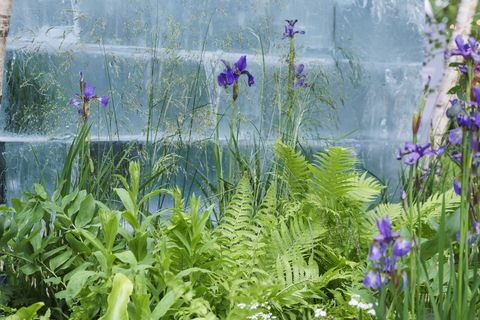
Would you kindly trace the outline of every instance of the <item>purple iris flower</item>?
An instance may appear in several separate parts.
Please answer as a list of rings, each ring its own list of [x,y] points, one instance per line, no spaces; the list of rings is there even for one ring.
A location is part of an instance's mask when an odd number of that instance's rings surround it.
[[[474,38],[470,38],[468,39],[468,43],[465,43],[462,36],[458,35],[455,39],[455,44],[456,42],[457,49],[452,50],[450,53],[452,55],[457,55],[461,56],[465,59],[473,58],[476,62],[479,62],[480,58],[477,53],[477,51],[479,46],[477,42]]]
[[[364,284],[366,288],[376,290],[381,284],[381,280],[380,273],[372,270],[371,270],[369,271],[368,271],[363,281],[363,285]]]
[[[429,143],[422,145],[418,144],[414,144],[410,142],[406,142],[403,149],[396,151],[396,159],[399,160],[406,156],[405,165],[412,165],[416,164],[419,159],[426,155],[434,155],[441,156],[445,151],[445,147],[440,147],[437,149],[430,148],[430,144]]]
[[[304,87],[308,87],[309,85],[306,80],[306,75],[303,73],[304,69],[304,64],[299,64],[298,67],[295,67],[295,71],[294,75],[295,81],[293,85],[293,88]]]
[[[448,137],[449,142],[453,145],[459,144],[461,142],[462,138],[462,130],[461,128],[457,128],[450,131]]]
[[[81,114],[83,111],[83,106],[88,104],[93,101],[99,101],[102,106],[105,107],[108,105],[109,100],[107,96],[102,96],[98,97],[95,93],[95,87],[84,81],[83,73],[81,71],[80,76],[80,81],[83,86],[83,100],[81,94],[78,93],[73,97],[69,100],[69,104],[77,109]]]
[[[369,259],[373,261],[380,260],[385,250],[386,249],[384,244],[377,242],[373,242],[375,243],[371,244],[370,249]]]
[[[471,125],[472,121],[471,117],[463,113],[459,113],[457,116],[457,124],[462,127],[468,128],[469,129]]]
[[[474,228],[473,232],[469,231],[467,233],[467,241],[468,245],[472,245],[478,239],[480,235],[480,231],[479,224],[475,219],[473,223]],[[456,232],[456,238],[457,242],[460,242],[460,231]]]
[[[462,157],[462,153],[453,153],[455,154],[451,154],[450,157],[453,160],[459,163],[461,163]]]
[[[389,217],[388,215],[380,220],[376,220],[377,227],[380,233],[380,234],[374,237],[375,242],[376,241],[384,242],[388,242],[390,241],[395,237],[399,236],[399,232],[392,232],[392,228]]]
[[[221,61],[225,64],[225,69],[218,75],[217,79],[219,86],[226,88],[231,85],[237,83],[241,75],[246,74],[248,78],[248,86],[252,86],[254,83],[254,78],[247,69],[247,63],[246,56],[244,55],[238,59],[238,61],[234,63],[233,68],[229,63],[224,60]]]
[[[477,106],[480,106],[480,88],[478,88],[474,86],[472,86],[472,88],[471,88],[473,93],[475,97],[475,101],[472,101],[472,105],[473,104]]]
[[[406,255],[410,250],[411,246],[411,242],[407,240],[402,238],[397,238],[399,239],[396,239],[394,244],[393,247],[393,256],[397,257],[401,257]]]
[[[460,72],[465,75],[468,75],[468,69],[466,65],[458,65],[458,67],[457,67],[459,71]],[[478,77],[478,76],[480,72],[480,65],[476,64],[474,70],[474,77]]]
[[[305,34],[305,31],[295,30],[294,26],[298,21],[298,19],[294,19],[296,20],[286,20],[285,19],[286,23],[283,35],[283,39],[288,38],[294,38],[294,35],[297,34]]]
[[[373,261],[372,268],[365,277],[363,282],[366,287],[372,289],[377,289],[382,283],[386,283],[393,277],[397,277],[399,268],[397,263],[399,258],[404,256],[410,252],[412,242],[400,237],[400,232],[394,232],[391,224],[389,216],[387,216],[376,220],[377,227],[379,231],[379,235],[377,235],[372,239],[374,240],[370,247],[369,260]]]
[[[461,184],[455,177],[453,184],[454,191],[457,195],[461,195]]]

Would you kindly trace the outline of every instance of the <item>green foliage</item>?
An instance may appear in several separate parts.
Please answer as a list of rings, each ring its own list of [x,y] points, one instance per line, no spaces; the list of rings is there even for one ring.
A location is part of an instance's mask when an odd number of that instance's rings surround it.
[[[138,163],[130,163],[128,177],[117,176],[121,186],[115,189],[122,208],[112,209],[83,190],[75,190],[63,196],[59,189],[51,197],[41,185],[36,185],[33,193],[25,193],[24,198],[12,200],[13,208],[3,207],[0,217],[1,257],[8,280],[5,288],[11,288],[11,299],[22,291],[22,299],[10,300],[11,304],[20,306],[42,300],[56,318],[85,319],[99,318],[104,319],[237,319],[261,313],[274,315],[281,319],[311,318],[317,305],[341,308],[345,304],[348,287],[358,278],[355,268],[359,261],[348,245],[334,246],[343,237],[331,231],[338,219],[349,218],[359,222],[366,217],[366,206],[382,189],[374,180],[355,170],[356,158],[348,149],[335,148],[319,153],[312,164],[288,147],[278,142],[276,150],[283,174],[278,181],[283,186],[281,191],[274,179],[256,205],[255,187],[247,174],[240,180],[220,220],[216,222],[211,220],[212,206],[204,208],[199,198],[191,196],[187,206],[179,189],[158,189],[141,196],[140,167]],[[173,202],[172,208],[150,213],[145,205],[150,198],[159,194],[168,194]],[[352,230],[358,226],[352,225],[343,227]],[[348,232],[349,238],[359,231]],[[333,177],[337,187],[331,186]]]
[[[127,277],[120,273],[117,273],[114,277],[111,292],[108,297],[108,305],[106,313],[98,319],[103,320],[129,320],[128,315],[127,308],[133,289],[133,284]]]

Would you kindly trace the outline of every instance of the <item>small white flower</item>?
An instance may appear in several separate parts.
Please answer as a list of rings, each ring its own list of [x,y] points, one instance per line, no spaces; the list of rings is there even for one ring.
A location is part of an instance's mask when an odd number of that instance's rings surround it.
[[[359,301],[358,301],[352,297],[348,304],[351,306],[357,306],[359,305]]]
[[[325,310],[321,308],[318,308],[314,310],[314,316],[317,317],[326,317],[327,315],[326,311]]]
[[[361,310],[366,310],[371,308],[368,304],[361,302],[358,304],[358,308],[363,309]]]
[[[376,315],[375,311],[372,309],[371,309],[366,312],[371,315]]]
[[[260,305],[256,302],[254,302],[250,307],[251,310],[257,309],[259,306]]]
[[[241,309],[245,309],[246,308],[246,304],[242,303],[238,303],[240,304],[237,304],[237,307]]]

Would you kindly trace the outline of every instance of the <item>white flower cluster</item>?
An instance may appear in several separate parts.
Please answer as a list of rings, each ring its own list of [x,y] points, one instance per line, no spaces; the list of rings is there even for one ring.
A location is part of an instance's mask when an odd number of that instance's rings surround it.
[[[271,308],[268,302],[262,303],[260,304],[256,302],[255,302],[250,305],[249,306],[244,303],[240,303],[236,306],[240,309],[244,309],[255,310],[259,308],[262,308],[268,310],[268,314],[262,311],[258,312],[257,313],[247,317],[247,319],[256,320],[260,320],[277,319],[277,317],[273,315],[269,312]]]
[[[315,318],[317,318],[326,317],[327,315],[326,311],[325,310],[321,308],[318,308],[314,310],[314,314]]]
[[[278,317],[274,316],[270,313],[269,313],[260,312],[253,315],[247,317],[247,319],[256,320],[260,320],[275,319]]]
[[[369,303],[365,303],[360,301],[359,302],[360,296],[356,294],[351,295],[351,299],[348,304],[351,306],[353,306],[365,311],[369,314],[371,315],[375,315],[375,312],[373,308],[373,304]]]

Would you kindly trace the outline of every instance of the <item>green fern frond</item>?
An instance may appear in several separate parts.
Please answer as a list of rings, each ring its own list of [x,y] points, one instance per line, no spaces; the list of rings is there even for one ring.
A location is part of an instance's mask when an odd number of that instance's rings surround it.
[[[310,165],[305,158],[300,152],[296,152],[293,148],[284,144],[280,141],[277,141],[274,148],[275,153],[279,159],[283,166],[283,171],[281,179],[287,183],[289,192],[291,195],[301,197],[308,191],[308,182],[310,178],[310,174],[309,169]]]
[[[353,190],[355,186],[356,174],[354,170],[355,166],[358,164],[358,160],[352,150],[347,149],[340,147],[333,147],[322,152],[317,153],[315,156],[314,166],[310,166],[310,170],[313,176],[312,183],[313,188],[316,194],[323,197],[326,202],[335,202],[336,199],[345,195]]]
[[[266,225],[270,225],[278,223],[276,217],[278,213],[277,208],[278,201],[277,200],[277,183],[273,183],[268,189],[265,195],[262,200],[257,213],[256,212],[255,219],[256,223],[260,226],[266,227]]]
[[[304,256],[312,253],[314,249],[325,235],[327,231],[323,226],[320,221],[311,221],[301,217],[289,219],[288,223],[280,222],[277,228],[271,230],[267,241],[268,247],[268,251],[265,259],[264,266],[267,270],[272,267],[276,260],[280,257],[289,257]]]
[[[357,176],[353,177],[351,182],[354,188],[348,192],[348,196],[353,199],[361,202],[366,203],[373,201],[378,197],[381,191],[384,187],[373,177],[367,177],[366,171],[364,174]]]

